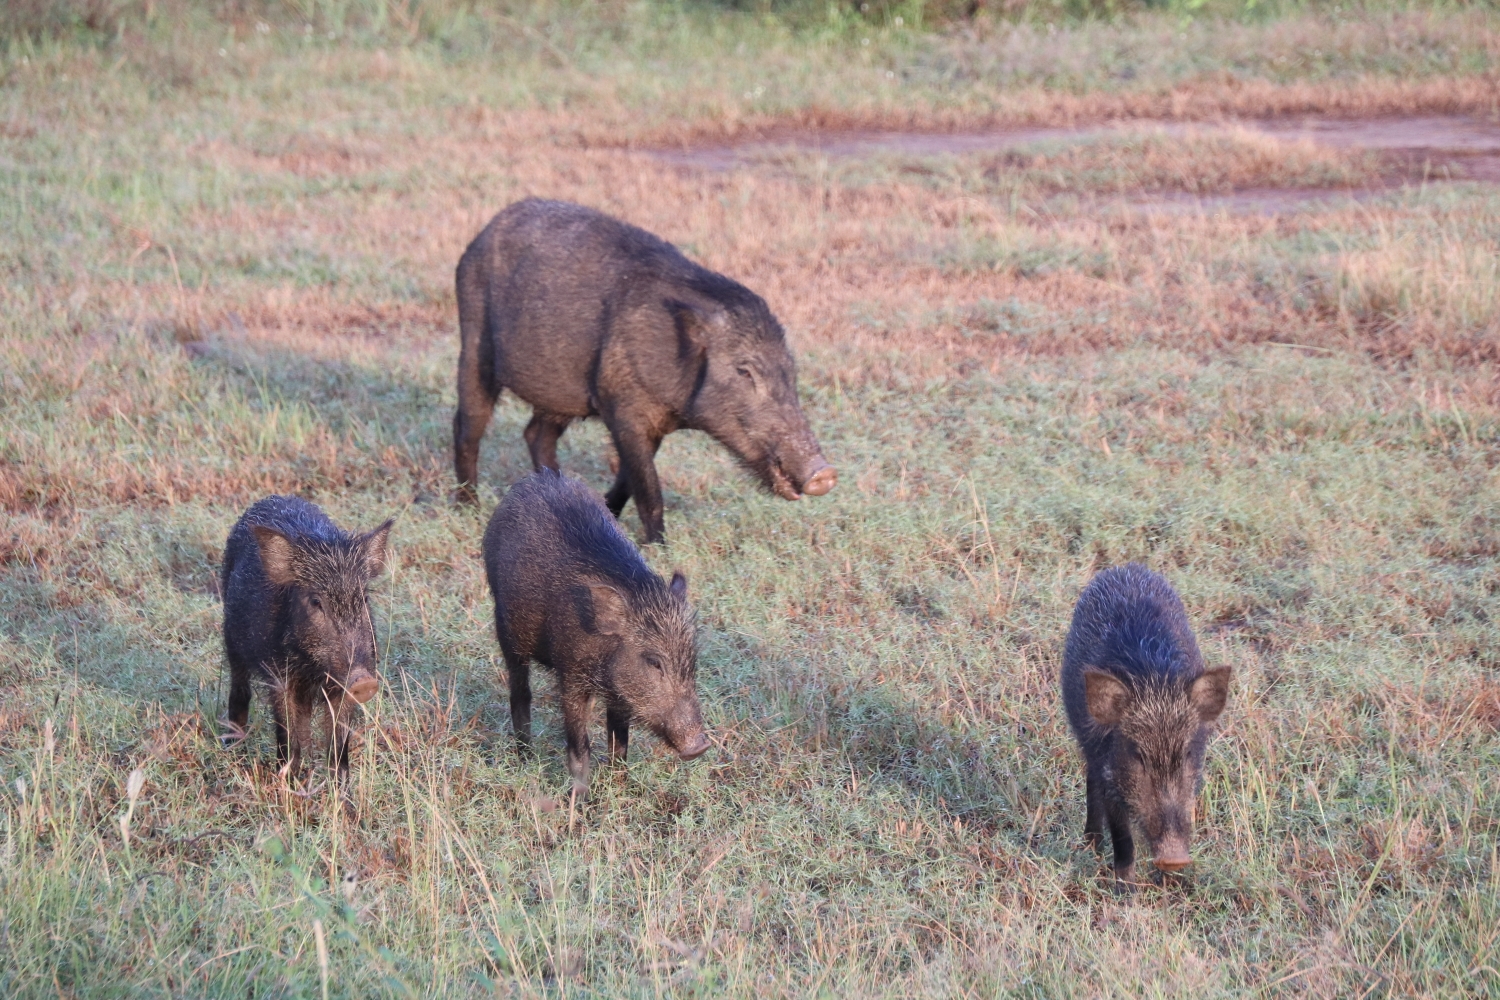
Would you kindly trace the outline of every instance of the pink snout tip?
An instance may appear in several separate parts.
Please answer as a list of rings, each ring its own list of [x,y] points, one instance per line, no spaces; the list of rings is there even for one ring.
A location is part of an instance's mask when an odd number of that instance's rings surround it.
[[[346,688],[347,693],[356,703],[363,704],[372,699],[378,691],[379,681],[376,676],[369,674],[362,674],[351,679]]]
[[[700,731],[684,743],[678,750],[680,759],[684,761],[689,761],[695,759],[703,754],[712,746],[705,732]]]
[[[1191,858],[1185,854],[1180,855],[1171,855],[1155,858],[1153,864],[1159,869],[1165,872],[1172,873],[1180,871],[1188,867],[1191,862]]]
[[[821,496],[827,494],[836,485],[838,477],[836,469],[832,466],[824,465],[805,482],[802,488],[803,494],[810,496]]]

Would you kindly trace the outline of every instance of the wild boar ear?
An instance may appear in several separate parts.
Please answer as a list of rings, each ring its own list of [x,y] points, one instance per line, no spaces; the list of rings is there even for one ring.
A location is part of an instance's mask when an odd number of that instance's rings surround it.
[[[394,522],[393,518],[388,520],[359,539],[359,543],[366,571],[371,578],[381,575],[385,571],[388,555],[388,537]]]
[[[1110,727],[1117,725],[1126,712],[1132,700],[1132,695],[1126,684],[1112,674],[1095,668],[1086,668],[1083,675],[1085,694],[1085,705],[1090,716],[1099,726]]]
[[[1225,707],[1233,668],[1226,665],[1205,670],[1203,674],[1192,683],[1190,690],[1190,697],[1203,722],[1208,723],[1215,721]]]
[[[670,584],[670,590],[673,596],[680,601],[686,602],[687,597],[687,581],[685,575],[679,571],[675,571]]]
[[[296,547],[285,535],[271,527],[252,524],[251,529],[257,542],[262,566],[268,580],[275,586],[281,587],[290,586],[298,582],[296,563]]]
[[[624,633],[628,610],[624,596],[617,588],[605,583],[592,583],[575,588],[581,624],[588,633],[602,635],[618,635]]]

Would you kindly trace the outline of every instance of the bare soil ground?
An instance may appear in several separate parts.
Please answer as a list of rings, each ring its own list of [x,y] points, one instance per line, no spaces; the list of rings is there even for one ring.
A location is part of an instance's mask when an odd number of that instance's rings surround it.
[[[1027,165],[1075,152],[1068,147],[1097,144],[1139,146],[1142,140],[1186,138],[1196,142],[1247,145],[1257,139],[1269,139],[1271,145],[1308,145],[1320,149],[1370,155],[1363,171],[1351,171],[1322,185],[1269,186],[1255,176],[1244,186],[1186,198],[1131,199],[1131,206],[1143,210],[1193,207],[1278,214],[1347,189],[1363,196],[1413,185],[1465,181],[1500,184],[1500,120],[1470,116],[1426,114],[1367,118],[1335,118],[1307,115],[1187,123],[1161,120],[1120,120],[1092,126],[1017,127],[945,132],[793,129],[746,142],[667,148],[652,151],[661,160],[687,168],[721,171],[807,154],[838,160],[857,158],[916,161],[945,157],[992,157],[1001,153],[1009,165]],[[1207,180],[1200,170],[1192,176],[1197,184]]]

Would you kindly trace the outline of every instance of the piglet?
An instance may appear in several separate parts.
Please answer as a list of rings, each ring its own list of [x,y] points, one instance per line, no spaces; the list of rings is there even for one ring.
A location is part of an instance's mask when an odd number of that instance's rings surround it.
[[[363,535],[349,535],[337,527],[318,506],[297,497],[269,496],[252,505],[233,527],[225,548],[221,576],[224,610],[223,635],[231,676],[225,743],[244,738],[254,678],[266,682],[275,722],[278,759],[284,773],[295,775],[301,768],[303,750],[309,743],[313,715],[325,711],[331,724],[330,760],[342,786],[346,785],[353,706],[368,702],[378,691],[375,636],[367,593],[369,582],[384,571],[391,520]]]
[[[586,794],[590,767],[589,719],[595,700],[605,707],[610,758],[624,761],[632,722],[641,723],[688,761],[709,749],[697,693],[694,617],[686,596],[686,579],[678,572],[669,585],[651,570],[600,499],[584,485],[545,468],[513,486],[491,518],[483,539],[483,558],[495,605],[496,631],[508,671],[512,725],[520,749],[529,749],[531,738],[530,662],[535,660],[558,673],[569,766],[576,795]]]

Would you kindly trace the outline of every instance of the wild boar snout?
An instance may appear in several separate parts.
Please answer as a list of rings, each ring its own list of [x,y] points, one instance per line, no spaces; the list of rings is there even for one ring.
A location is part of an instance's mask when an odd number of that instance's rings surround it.
[[[797,500],[805,496],[822,496],[829,492],[837,482],[837,473],[813,443],[811,449],[789,448],[773,454],[770,465],[769,476],[772,491],[784,499]]]
[[[701,711],[696,694],[688,694],[677,705],[661,734],[684,761],[695,759],[708,750],[711,744],[706,734]]]
[[[350,673],[345,683],[346,694],[358,704],[363,704],[371,700],[379,690],[379,677],[372,671],[361,668],[357,668]]]
[[[691,761],[705,753],[712,745],[706,733],[700,730],[680,746],[678,750],[680,759],[684,761]]]
[[[822,456],[818,454],[811,463],[812,472],[802,486],[802,492],[809,496],[821,496],[827,494],[836,485],[838,476],[835,468],[828,464]]]
[[[1188,844],[1185,838],[1172,837],[1164,839],[1153,845],[1153,862],[1158,869],[1167,872],[1181,871],[1190,865],[1191,861]]]

